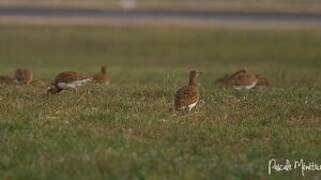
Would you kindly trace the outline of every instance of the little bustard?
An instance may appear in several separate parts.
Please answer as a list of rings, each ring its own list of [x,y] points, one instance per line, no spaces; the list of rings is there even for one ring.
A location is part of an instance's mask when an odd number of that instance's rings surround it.
[[[200,97],[199,92],[197,81],[198,78],[201,73],[194,70],[190,72],[189,81],[188,85],[186,85],[182,87],[176,92],[174,106],[175,104],[175,110],[177,111],[188,110],[189,112],[196,106],[199,101]]]
[[[56,76],[54,81],[53,83],[53,87],[48,90],[48,93],[51,94],[55,94],[60,92],[63,90],[68,90],[77,89],[77,88],[82,86],[91,81],[92,81],[92,77],[84,76],[76,72],[62,72]]]

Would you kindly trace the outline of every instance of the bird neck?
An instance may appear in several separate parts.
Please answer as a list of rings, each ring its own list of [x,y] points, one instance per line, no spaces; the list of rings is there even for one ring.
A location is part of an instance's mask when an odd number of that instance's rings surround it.
[[[106,74],[106,70],[107,71],[105,66],[102,66],[101,68],[101,72],[102,74]]]
[[[189,86],[197,86],[197,78],[195,77],[190,77],[189,84]]]

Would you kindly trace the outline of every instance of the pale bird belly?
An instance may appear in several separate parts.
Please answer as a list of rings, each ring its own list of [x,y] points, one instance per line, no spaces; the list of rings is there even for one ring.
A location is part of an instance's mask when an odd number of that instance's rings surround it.
[[[86,83],[90,81],[92,79],[82,79],[84,80],[79,80],[68,83],[62,82],[58,83],[58,87],[62,88],[63,89],[74,89],[82,86]]]
[[[245,89],[251,89],[255,87],[257,83],[257,81],[251,84],[252,85],[245,86]]]
[[[241,90],[245,87],[243,86],[234,86],[232,87],[236,90]]]
[[[195,102],[195,103],[188,105],[188,108],[191,109],[197,105],[198,101]]]
[[[255,87],[257,83],[257,81],[253,82],[252,84],[248,85],[233,86],[233,88],[237,90],[241,90],[246,89],[247,90],[251,89]]]

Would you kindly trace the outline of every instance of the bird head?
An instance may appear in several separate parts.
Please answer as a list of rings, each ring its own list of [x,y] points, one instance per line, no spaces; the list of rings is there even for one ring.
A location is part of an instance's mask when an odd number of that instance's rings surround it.
[[[203,72],[197,72],[199,71],[192,70],[190,73],[190,77],[193,78],[199,77],[202,73]]]

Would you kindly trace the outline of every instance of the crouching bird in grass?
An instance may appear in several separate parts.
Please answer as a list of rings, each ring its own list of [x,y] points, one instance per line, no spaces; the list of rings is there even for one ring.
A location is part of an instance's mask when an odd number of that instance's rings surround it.
[[[228,88],[230,87],[237,90],[244,90],[242,89],[248,90],[254,88],[258,82],[258,78],[257,75],[251,72],[244,68],[244,69],[239,70],[233,74],[231,75],[226,75],[223,77],[217,80],[216,83],[221,88]]]
[[[14,73],[14,77],[15,81],[19,84],[29,85],[32,81],[33,80],[33,76],[32,71],[28,69],[27,69],[20,68],[16,69]]]
[[[82,86],[91,81],[92,81],[92,77],[84,76],[83,76],[76,72],[62,72],[56,76],[54,82],[52,83],[53,87],[49,89],[48,88],[47,94],[55,94],[59,93],[63,90],[73,90],[78,88]]]
[[[189,82],[188,85],[182,87],[176,92],[175,99],[175,110],[178,111],[185,111],[187,110],[189,112],[196,106],[199,101],[200,97],[199,92],[197,81],[198,78],[201,73],[202,72],[197,72],[194,70],[190,72]]]
[[[106,66],[104,65],[102,66],[101,67],[101,72],[94,75],[93,76],[93,82],[100,84],[109,85],[111,81],[111,79],[107,74]]]
[[[257,76],[253,73],[248,71],[249,70],[245,69],[246,68],[242,69],[233,74],[230,78],[230,83],[233,88],[237,90],[241,90],[245,89],[248,90],[254,88],[258,81],[258,80]]]

